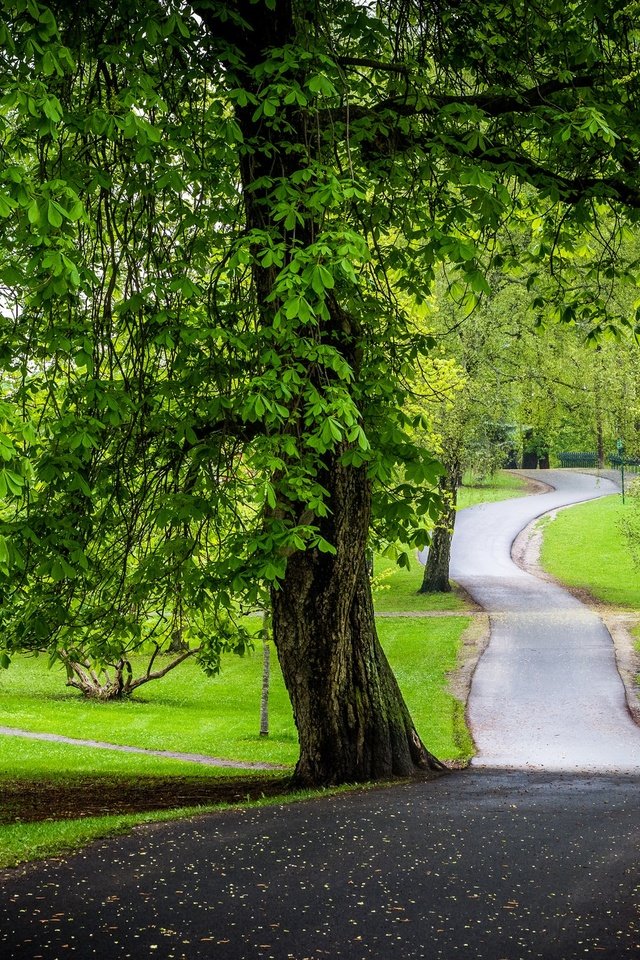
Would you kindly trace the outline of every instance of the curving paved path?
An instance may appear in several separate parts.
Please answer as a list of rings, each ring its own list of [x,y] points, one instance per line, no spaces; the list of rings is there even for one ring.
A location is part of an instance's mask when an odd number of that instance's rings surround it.
[[[561,587],[539,579],[519,568],[511,559],[511,546],[518,533],[533,519],[555,508],[616,492],[616,488],[609,480],[567,471],[534,471],[528,475],[546,481],[556,489],[547,493],[478,506],[459,512],[456,523],[451,568],[452,576],[491,614],[491,641],[475,672],[468,707],[468,715],[478,750],[474,765],[559,771],[640,772],[640,731],[628,713],[623,685],[618,674],[611,637],[599,617]]]

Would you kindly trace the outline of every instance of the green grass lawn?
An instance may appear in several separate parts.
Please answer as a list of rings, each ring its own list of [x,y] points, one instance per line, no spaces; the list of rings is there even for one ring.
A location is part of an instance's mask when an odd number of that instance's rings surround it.
[[[177,670],[139,690],[138,695],[121,703],[99,703],[85,700],[77,691],[66,687],[64,673],[59,667],[48,670],[46,658],[17,657],[9,670],[0,671],[0,715],[5,726],[140,747],[203,754],[238,760],[265,761],[293,766],[297,756],[297,740],[290,706],[276,658],[272,656],[269,738],[261,738],[258,733],[262,667],[261,645],[243,658],[225,657],[220,677],[206,678],[195,663],[187,662]],[[386,617],[378,621],[379,634],[416,725],[428,748],[442,760],[467,761],[474,752],[464,720],[464,706],[447,692],[447,673],[455,668],[462,635],[469,623],[464,599],[457,594],[418,596],[423,569],[412,553],[410,570],[400,569],[391,558],[376,557],[376,609],[380,612],[452,612],[452,616],[432,618]],[[101,777],[149,777],[218,778],[239,775],[238,769],[210,767],[155,757],[0,736],[0,782],[25,780],[56,783]],[[0,867],[82,845],[92,839],[128,828],[135,823],[186,815],[190,811],[178,810],[29,823],[0,824]],[[460,506],[523,494],[524,486],[518,479],[501,472],[491,483],[462,488]]]
[[[502,470],[485,480],[476,480],[468,474],[463,478],[463,484],[458,493],[458,509],[463,509],[484,502],[494,502],[515,497],[527,495],[527,482],[522,478]]]
[[[297,740],[290,707],[276,658],[272,657],[272,678],[270,696],[270,736],[265,738],[258,735],[261,659],[259,652],[242,658],[226,657],[220,677],[207,680],[195,663],[184,663],[177,671],[144,687],[144,693],[123,702],[99,703],[86,700],[75,691],[65,688],[61,670],[47,668],[44,659],[18,657],[9,669],[0,673],[0,704],[4,725],[34,731],[54,733],[152,749],[194,752],[235,760],[256,760],[293,765],[297,757]],[[377,624],[381,640],[399,678],[403,692],[417,720],[424,703],[432,702],[447,670],[452,670],[460,637],[469,620],[464,616],[431,619],[386,618]],[[75,754],[74,771],[136,769],[142,760],[155,767],[160,760],[129,755],[23,740],[18,758],[11,749],[3,756],[6,738],[0,737],[0,755],[3,771],[30,770],[43,776],[55,769],[57,761],[38,752],[53,745],[64,752],[64,769]],[[434,752],[457,757],[454,743],[445,738],[431,745]]]
[[[618,494],[560,510],[555,518],[545,522],[541,561],[545,570],[569,586],[587,589],[596,598],[610,604],[632,610],[640,610],[640,571],[634,564],[620,527],[620,521],[626,511],[634,508],[628,501],[624,506]]]
[[[96,777],[130,778],[149,777],[210,777],[217,778],[242,775],[242,770],[231,767],[216,767],[150,755],[121,752],[46,741],[34,740],[17,736],[0,736],[0,775],[4,778],[31,779],[72,782],[78,779]],[[109,742],[122,742],[126,736],[126,730],[114,729]],[[79,737],[85,731],[78,731]]]
[[[382,642],[417,728],[429,750],[443,760],[467,761],[473,754],[473,747],[464,719],[464,705],[447,692],[447,673],[455,669],[461,638],[471,621],[469,616],[451,616],[435,618],[411,619],[390,618],[378,622],[378,628]]]
[[[62,671],[47,669],[45,658],[17,658],[8,670],[0,674],[0,711],[6,726],[152,748],[202,753],[234,759],[258,759],[293,765],[297,756],[297,741],[290,708],[277,663],[272,656],[271,736],[263,739],[258,736],[261,660],[260,652],[242,658],[226,657],[220,678],[205,679],[196,664],[186,663],[173,673],[145,687],[138,697],[122,703],[95,703],[84,700],[76,691],[65,688]],[[454,668],[461,636],[470,618],[456,616],[436,619],[387,618],[379,622],[380,636],[417,726],[430,751],[443,759],[464,760],[471,756],[471,746],[464,723],[463,706],[446,692],[446,672]],[[172,760],[4,736],[0,738],[0,782],[22,778],[44,781],[108,775],[134,778],[144,776],[216,777],[240,774],[239,770],[213,768]],[[0,866],[51,853],[131,825],[142,820],[168,818],[168,812],[91,818],[48,823],[0,825]]]
[[[206,678],[196,663],[188,661],[164,677],[141,688],[138,695],[121,702],[103,703],[85,700],[78,692],[65,686],[64,672],[59,668],[47,669],[45,658],[17,658],[8,670],[0,671],[0,710],[4,725],[34,731],[42,731],[125,744],[144,748],[203,753],[224,758],[294,764],[297,756],[297,744],[289,702],[275,656],[273,662],[270,702],[271,736],[266,738],[259,737],[259,713],[262,667],[261,647],[256,647],[255,652],[242,657],[227,656],[219,677]]]
[[[416,551],[406,547],[410,562],[409,569],[399,567],[393,558],[377,555],[374,561],[374,604],[376,612],[424,612],[443,611],[464,612],[468,605],[464,598],[454,592],[446,594],[419,594],[418,590],[423,580],[424,567],[418,561]]]

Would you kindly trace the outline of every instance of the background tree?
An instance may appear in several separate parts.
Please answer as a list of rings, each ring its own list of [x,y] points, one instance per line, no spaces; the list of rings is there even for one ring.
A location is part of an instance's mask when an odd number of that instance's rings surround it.
[[[420,592],[449,591],[449,561],[457,495],[465,469],[480,474],[491,473],[508,462],[522,466],[533,456],[533,466],[547,464],[562,450],[597,450],[601,466],[606,466],[606,456],[615,450],[616,436],[626,437],[628,449],[635,448],[636,396],[640,356],[637,339],[627,331],[618,331],[615,337],[599,335],[595,344],[582,324],[540,323],[534,294],[520,278],[497,271],[488,274],[492,288],[466,318],[461,315],[461,307],[448,295],[447,284],[441,280],[423,324],[434,337],[435,346],[413,383],[416,408],[428,414],[428,429],[419,433],[423,443],[433,451],[446,469],[439,482],[444,506],[433,532]],[[626,289],[618,282],[611,292],[620,303],[627,299],[627,315],[633,316],[634,304]],[[553,288],[553,278],[548,271],[540,271],[539,286],[545,274],[547,289]],[[631,261],[635,246],[627,241],[626,261]]]

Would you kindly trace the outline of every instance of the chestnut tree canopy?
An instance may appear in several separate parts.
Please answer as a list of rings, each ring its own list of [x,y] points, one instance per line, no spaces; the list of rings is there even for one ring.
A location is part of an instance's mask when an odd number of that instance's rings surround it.
[[[439,768],[428,750],[429,732],[415,729],[376,636],[365,556],[371,539],[424,545],[436,507],[437,465],[413,439],[411,380],[432,343],[417,317],[435,279],[444,277],[462,318],[489,292],[493,271],[524,277],[540,316],[582,323],[594,337],[636,321],[611,293],[622,279],[635,284],[635,263],[618,253],[640,210],[640,79],[636,4],[609,0],[389,0],[198,0],[189,5],[179,0],[6,0],[0,6],[0,489],[5,503],[0,519],[3,663],[17,649],[47,649],[55,656],[119,664],[138,646],[161,651],[176,632],[209,670],[216,670],[221,650],[243,648],[242,612],[257,604],[271,604],[274,636],[300,736],[297,778],[304,783],[357,781]]]

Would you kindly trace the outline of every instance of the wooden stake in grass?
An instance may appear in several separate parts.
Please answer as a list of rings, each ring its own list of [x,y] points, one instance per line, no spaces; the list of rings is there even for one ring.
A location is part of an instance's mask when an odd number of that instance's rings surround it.
[[[270,642],[271,636],[269,615],[265,612],[263,620],[262,640],[263,646],[263,662],[262,685],[260,717],[260,736],[269,736],[269,694],[270,672]]]

